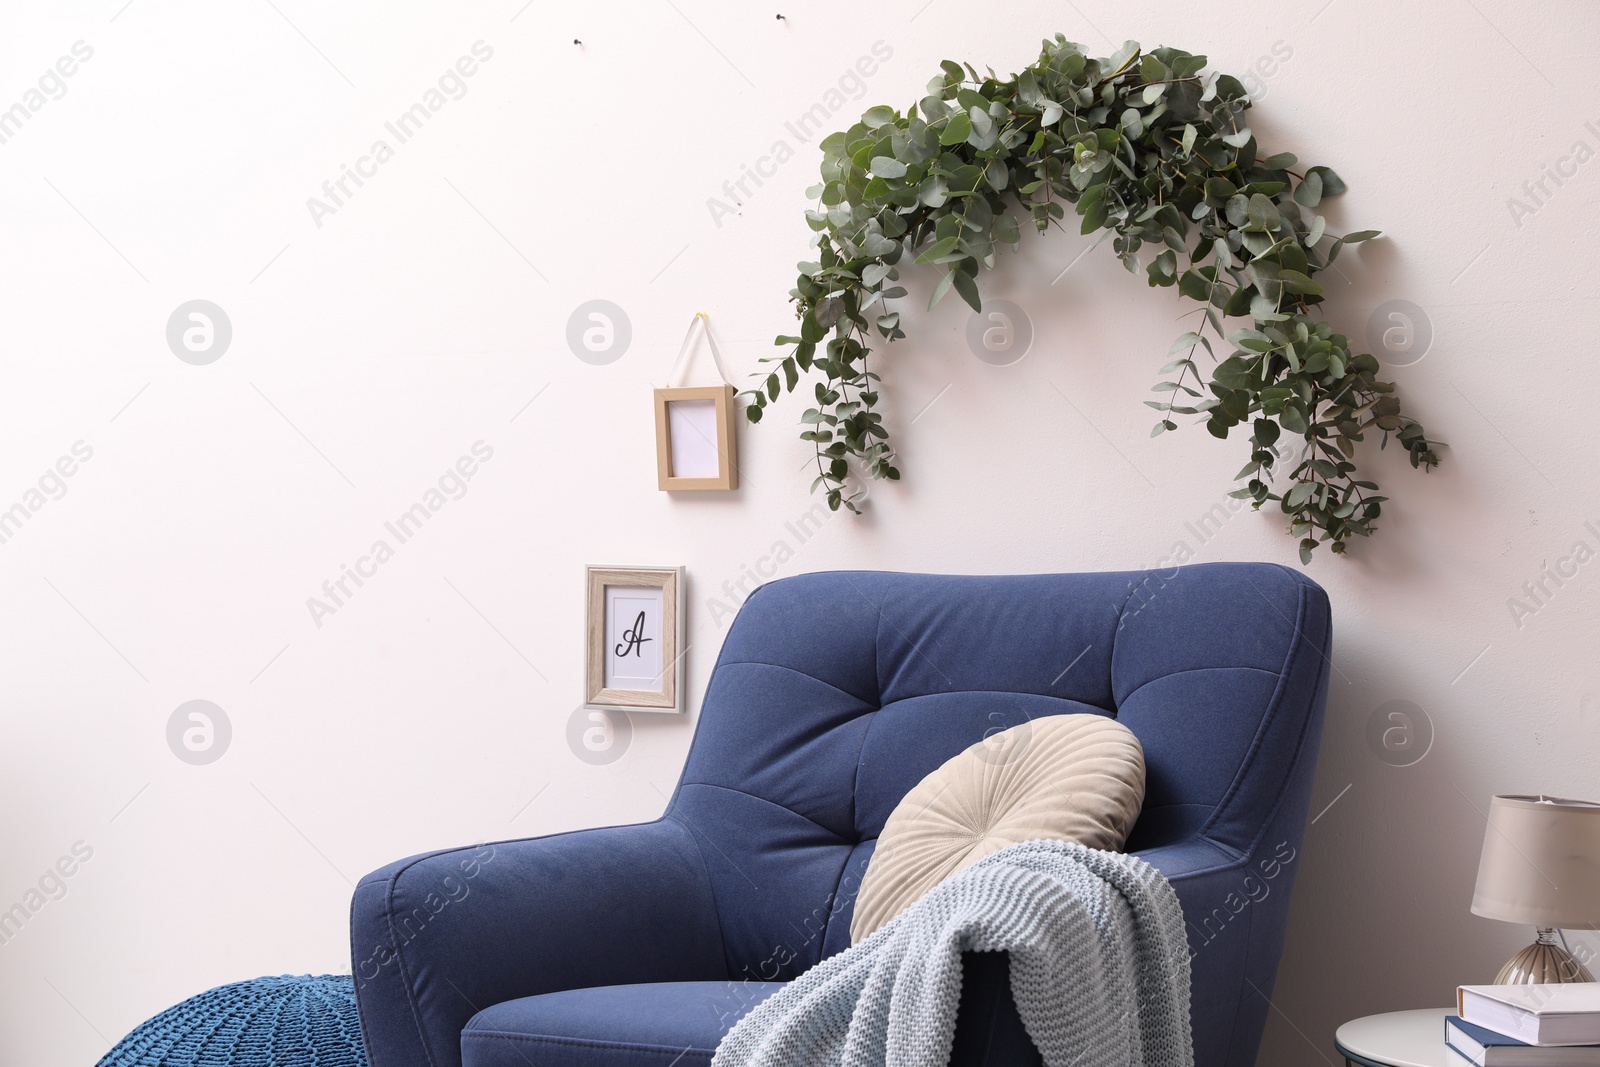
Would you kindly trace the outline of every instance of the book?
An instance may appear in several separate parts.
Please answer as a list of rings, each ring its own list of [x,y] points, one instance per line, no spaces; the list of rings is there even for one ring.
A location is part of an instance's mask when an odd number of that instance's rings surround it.
[[[1457,1015],[1467,1022],[1535,1046],[1586,1045],[1600,1044],[1600,983],[1584,983],[1458,986]]]
[[[1451,1059],[1453,1063],[1463,1062],[1478,1067],[1600,1067],[1600,1045],[1576,1046],[1536,1046],[1511,1038],[1487,1028],[1467,1022],[1457,1016],[1446,1016],[1446,1045],[1460,1060]]]

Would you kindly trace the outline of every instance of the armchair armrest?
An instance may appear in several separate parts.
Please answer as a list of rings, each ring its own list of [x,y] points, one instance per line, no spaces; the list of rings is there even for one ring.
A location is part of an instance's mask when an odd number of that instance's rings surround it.
[[[1203,837],[1136,853],[1167,876],[1178,896],[1186,920],[1191,968],[1191,1022],[1197,1065],[1248,1065],[1254,1062],[1258,1037],[1269,1006],[1288,909],[1299,838],[1276,841],[1269,835],[1262,837],[1251,854],[1243,854]]]
[[[396,862],[365,877],[352,900],[352,962],[364,1041],[371,1067],[460,1067],[460,1033],[472,1014],[495,1003],[564,989],[627,983],[725,979],[728,973],[710,883],[699,849],[689,832],[674,820],[591,830],[435,852]]]
[[[1164,873],[1177,892],[1187,925],[1192,973],[1191,1020],[1197,1064],[1248,1067],[1255,1055],[1255,1041],[1234,1048],[1236,1033],[1257,1034],[1260,1028],[1237,1025],[1265,1013],[1274,975],[1296,849],[1288,842],[1261,846],[1256,856],[1246,856],[1199,836],[1182,842],[1135,853]],[[1010,992],[1008,958],[1000,953],[967,953],[964,960],[964,980],[950,1067],[1038,1067],[1041,1061],[1018,1016]]]

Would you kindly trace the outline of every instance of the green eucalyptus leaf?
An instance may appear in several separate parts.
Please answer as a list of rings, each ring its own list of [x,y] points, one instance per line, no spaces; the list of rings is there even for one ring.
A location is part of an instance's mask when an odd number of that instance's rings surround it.
[[[899,160],[889,156],[879,156],[871,158],[871,171],[873,175],[882,178],[901,178],[907,173],[907,166]]]
[[[1187,270],[1181,275],[1179,281],[1179,287],[1181,294],[1194,300],[1207,301],[1213,284],[1195,270]]]
[[[929,264],[944,261],[959,245],[961,239],[957,236],[950,236],[937,241],[916,258],[916,264]]]
[[[976,284],[972,277],[958,269],[952,271],[949,276],[953,279],[954,288],[967,304],[975,311],[982,311],[981,301]]]
[[[972,131],[972,122],[967,112],[958,112],[951,116],[940,136],[940,143],[945,146],[958,145],[967,141]]]
[[[1322,293],[1322,287],[1305,274],[1293,270],[1283,269],[1278,272],[1278,279],[1285,289],[1291,293],[1316,295]]]
[[[1293,195],[1294,202],[1306,208],[1315,208],[1321,201],[1323,192],[1322,179],[1318,173],[1312,172],[1296,186]]]
[[[898,117],[893,108],[880,105],[868,109],[863,115],[862,122],[870,128],[876,129],[894,122]]]
[[[1307,173],[1307,178],[1314,174],[1320,179],[1323,197],[1340,195],[1345,192],[1347,187],[1341,178],[1330,168],[1323,166],[1310,167]]]
[[[1173,355],[1181,350],[1192,349],[1196,346],[1204,343],[1204,339],[1198,332],[1190,331],[1178,337],[1169,348],[1168,355]]]
[[[813,312],[816,322],[825,330],[831,328],[838,322],[845,312],[845,306],[843,300],[834,296],[829,296],[819,302]]]

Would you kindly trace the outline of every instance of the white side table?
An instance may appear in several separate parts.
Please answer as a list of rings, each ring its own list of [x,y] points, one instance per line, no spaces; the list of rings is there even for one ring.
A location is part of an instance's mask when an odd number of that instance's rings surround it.
[[[1347,1066],[1374,1067],[1449,1067],[1446,1048],[1444,1018],[1454,1012],[1454,1008],[1434,1008],[1378,1014],[1346,1022],[1336,1030],[1335,1041],[1338,1052],[1344,1056]]]

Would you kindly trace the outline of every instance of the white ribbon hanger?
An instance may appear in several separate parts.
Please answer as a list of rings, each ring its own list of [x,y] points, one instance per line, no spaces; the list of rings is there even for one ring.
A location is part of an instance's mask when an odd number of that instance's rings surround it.
[[[700,329],[710,350],[712,358],[720,379],[720,384],[732,385],[720,356],[720,352],[710,328],[708,314],[701,311],[696,313],[686,333],[677,356],[669,370],[667,381],[667,388],[677,387],[682,384],[674,381],[681,371],[687,371],[692,364],[692,357],[694,350],[693,342],[697,328]]]

